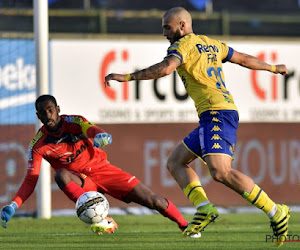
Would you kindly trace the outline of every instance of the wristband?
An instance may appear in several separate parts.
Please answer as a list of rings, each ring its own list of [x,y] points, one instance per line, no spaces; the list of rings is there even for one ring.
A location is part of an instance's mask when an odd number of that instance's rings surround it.
[[[15,211],[18,209],[18,206],[16,202],[14,201],[13,201],[8,205],[12,206]]]
[[[125,80],[128,81],[132,80],[131,79],[131,75],[130,74],[126,74],[125,76]]]
[[[271,70],[270,71],[274,73],[276,73],[276,65],[271,65]]]

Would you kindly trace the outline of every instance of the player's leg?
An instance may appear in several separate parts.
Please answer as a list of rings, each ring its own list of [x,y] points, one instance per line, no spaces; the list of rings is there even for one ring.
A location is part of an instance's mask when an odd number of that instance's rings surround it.
[[[232,159],[229,155],[225,155],[219,154],[217,155],[208,155],[204,158],[206,162],[212,177],[215,181],[220,182],[224,184],[238,193],[242,195],[245,191],[251,192],[254,186],[254,183],[252,179],[246,175],[242,173],[237,170],[231,168],[231,165]]]
[[[62,191],[75,203],[80,196],[84,193],[88,191],[97,191],[97,187],[90,178],[84,175],[77,173],[71,172],[65,169],[59,169],[55,174],[55,180]],[[103,222],[99,223],[95,223],[91,225],[91,230],[99,235],[105,233],[113,233],[118,227],[117,223],[110,217],[108,215]]]
[[[166,199],[155,193],[150,189],[146,186],[140,182],[125,196],[124,195],[123,200],[126,202],[134,202],[143,206],[147,207],[147,208],[156,210],[164,216],[177,223],[179,228],[183,231],[187,226],[188,222],[184,219],[182,215],[176,207],[170,200]]]
[[[114,166],[110,164],[107,164],[98,169],[97,173],[92,173],[96,175],[91,177],[94,182],[98,185],[100,190],[119,200],[123,201],[127,203],[134,202],[143,206],[156,210],[171,220],[176,222],[180,228],[186,227],[187,221],[183,217],[174,204],[170,201],[153,192],[153,191],[143,184],[135,177],[119,168]]]
[[[195,158],[193,154],[181,143],[171,154],[168,160],[167,166],[169,171],[182,189],[187,197],[191,202],[197,209],[193,219],[185,230],[184,233],[185,236],[190,236],[198,234],[210,223],[214,221],[219,215],[217,210],[214,205],[210,203],[202,186],[198,176],[192,168],[187,164]]]
[[[194,154],[189,150],[187,149],[185,145],[181,143],[175,149],[170,155],[167,162],[167,168],[180,187],[182,188],[185,194],[192,204],[196,207],[205,205],[210,203],[202,186],[199,178],[195,171],[188,165],[191,162],[196,158]]]
[[[201,151],[212,175],[213,179],[224,184],[243,196],[248,201],[265,212],[271,219],[273,230],[275,235],[287,235],[287,225],[289,217],[289,208],[285,205],[276,205],[261,188],[254,184],[253,180],[251,178],[240,172],[231,168],[232,157],[236,140],[236,134],[238,126],[238,115],[236,111],[208,111],[200,115],[200,135]],[[279,245],[283,243],[278,243]]]
[[[67,196],[70,199],[75,203],[76,203],[77,199],[86,191],[82,188],[83,184],[83,180],[77,175],[65,169],[59,169],[55,174],[54,178],[59,187]]]
[[[251,178],[244,174],[236,170],[231,168],[231,160],[228,156],[222,155],[210,155],[205,158],[211,174],[214,180],[220,182],[224,184],[244,197],[249,202],[263,211],[267,214],[271,221],[271,225],[274,231],[274,235],[278,237],[277,245],[281,246],[286,238],[288,231],[288,222],[290,215],[290,210],[288,206],[284,205],[275,204],[263,190],[259,186],[255,184]]]
[[[205,228],[209,223],[213,221],[217,218],[219,214],[217,210],[214,205],[210,203],[202,186],[198,176],[192,168],[187,165],[197,157],[201,159],[202,153],[200,143],[199,135],[200,127],[198,127],[187,136],[183,141],[171,154],[168,159],[167,166],[168,169],[181,188],[183,189],[184,193],[190,201],[197,209],[197,211],[193,219],[185,230],[184,233],[185,236],[189,236],[197,234]]]

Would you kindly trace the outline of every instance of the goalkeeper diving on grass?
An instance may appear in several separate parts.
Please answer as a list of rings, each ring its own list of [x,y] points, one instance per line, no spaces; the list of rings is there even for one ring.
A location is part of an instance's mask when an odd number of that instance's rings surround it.
[[[59,115],[60,109],[55,98],[50,95],[43,95],[38,97],[35,103],[36,112],[37,116],[43,124],[30,143],[28,150],[28,161],[27,172],[24,180],[11,203],[3,207],[1,211],[1,219],[3,228],[7,228],[7,223],[14,215],[16,211],[22,204],[33,192],[37,183],[39,176],[42,158],[48,161],[55,172],[55,180],[62,191],[75,203],[82,194],[88,191],[97,191],[111,196],[126,203],[134,202],[148,208],[157,210],[162,215],[177,223],[180,230],[184,231],[188,224],[174,204],[170,200],[166,199],[155,193],[142,183],[134,176],[111,164],[107,159],[107,154],[100,148],[112,143],[112,136],[80,115]],[[116,222],[112,218],[106,217],[107,223],[92,224],[91,228],[93,232],[100,234],[105,232],[110,233],[114,232],[118,227]],[[200,237],[201,233],[195,236]]]

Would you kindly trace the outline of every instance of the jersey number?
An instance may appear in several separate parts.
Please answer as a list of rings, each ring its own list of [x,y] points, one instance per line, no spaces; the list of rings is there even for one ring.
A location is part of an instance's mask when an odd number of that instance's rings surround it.
[[[229,95],[229,91],[224,91],[221,89],[221,85],[223,85],[225,88],[226,90],[226,86],[225,83],[222,78],[221,73],[222,69],[221,67],[217,67],[217,71],[214,67],[210,67],[207,69],[207,73],[209,77],[213,77],[215,78],[217,82],[216,85],[217,89],[221,90],[223,93]]]

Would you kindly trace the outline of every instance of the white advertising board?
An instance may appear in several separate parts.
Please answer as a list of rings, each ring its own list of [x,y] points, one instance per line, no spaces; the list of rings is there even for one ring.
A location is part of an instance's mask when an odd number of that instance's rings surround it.
[[[52,93],[57,99],[62,109],[62,113],[75,114],[81,114],[91,121],[97,123],[166,123],[197,122],[198,118],[192,100],[187,96],[183,85],[176,73],[160,79],[136,82],[132,81],[125,83],[111,82],[111,88],[103,88],[104,76],[109,73],[127,73],[142,69],[163,60],[169,45],[168,41],[158,40],[51,40],[51,79]],[[269,42],[225,41],[235,50],[257,56],[272,64],[285,63],[292,75],[286,77],[266,72],[250,70],[228,62],[224,64],[225,82],[228,89],[232,93],[239,110],[241,122],[293,122],[300,121],[300,67],[296,61],[300,56],[300,45],[295,42]]]
[[[271,64],[285,64],[289,71],[289,76],[284,76],[263,71],[255,71],[247,69],[231,63],[224,63],[224,69],[227,86],[233,95],[239,110],[240,118],[241,122],[295,122],[300,121],[300,67],[298,61],[300,54],[300,44],[296,42],[271,42],[228,42],[228,44],[236,50],[245,53],[256,56]]]

